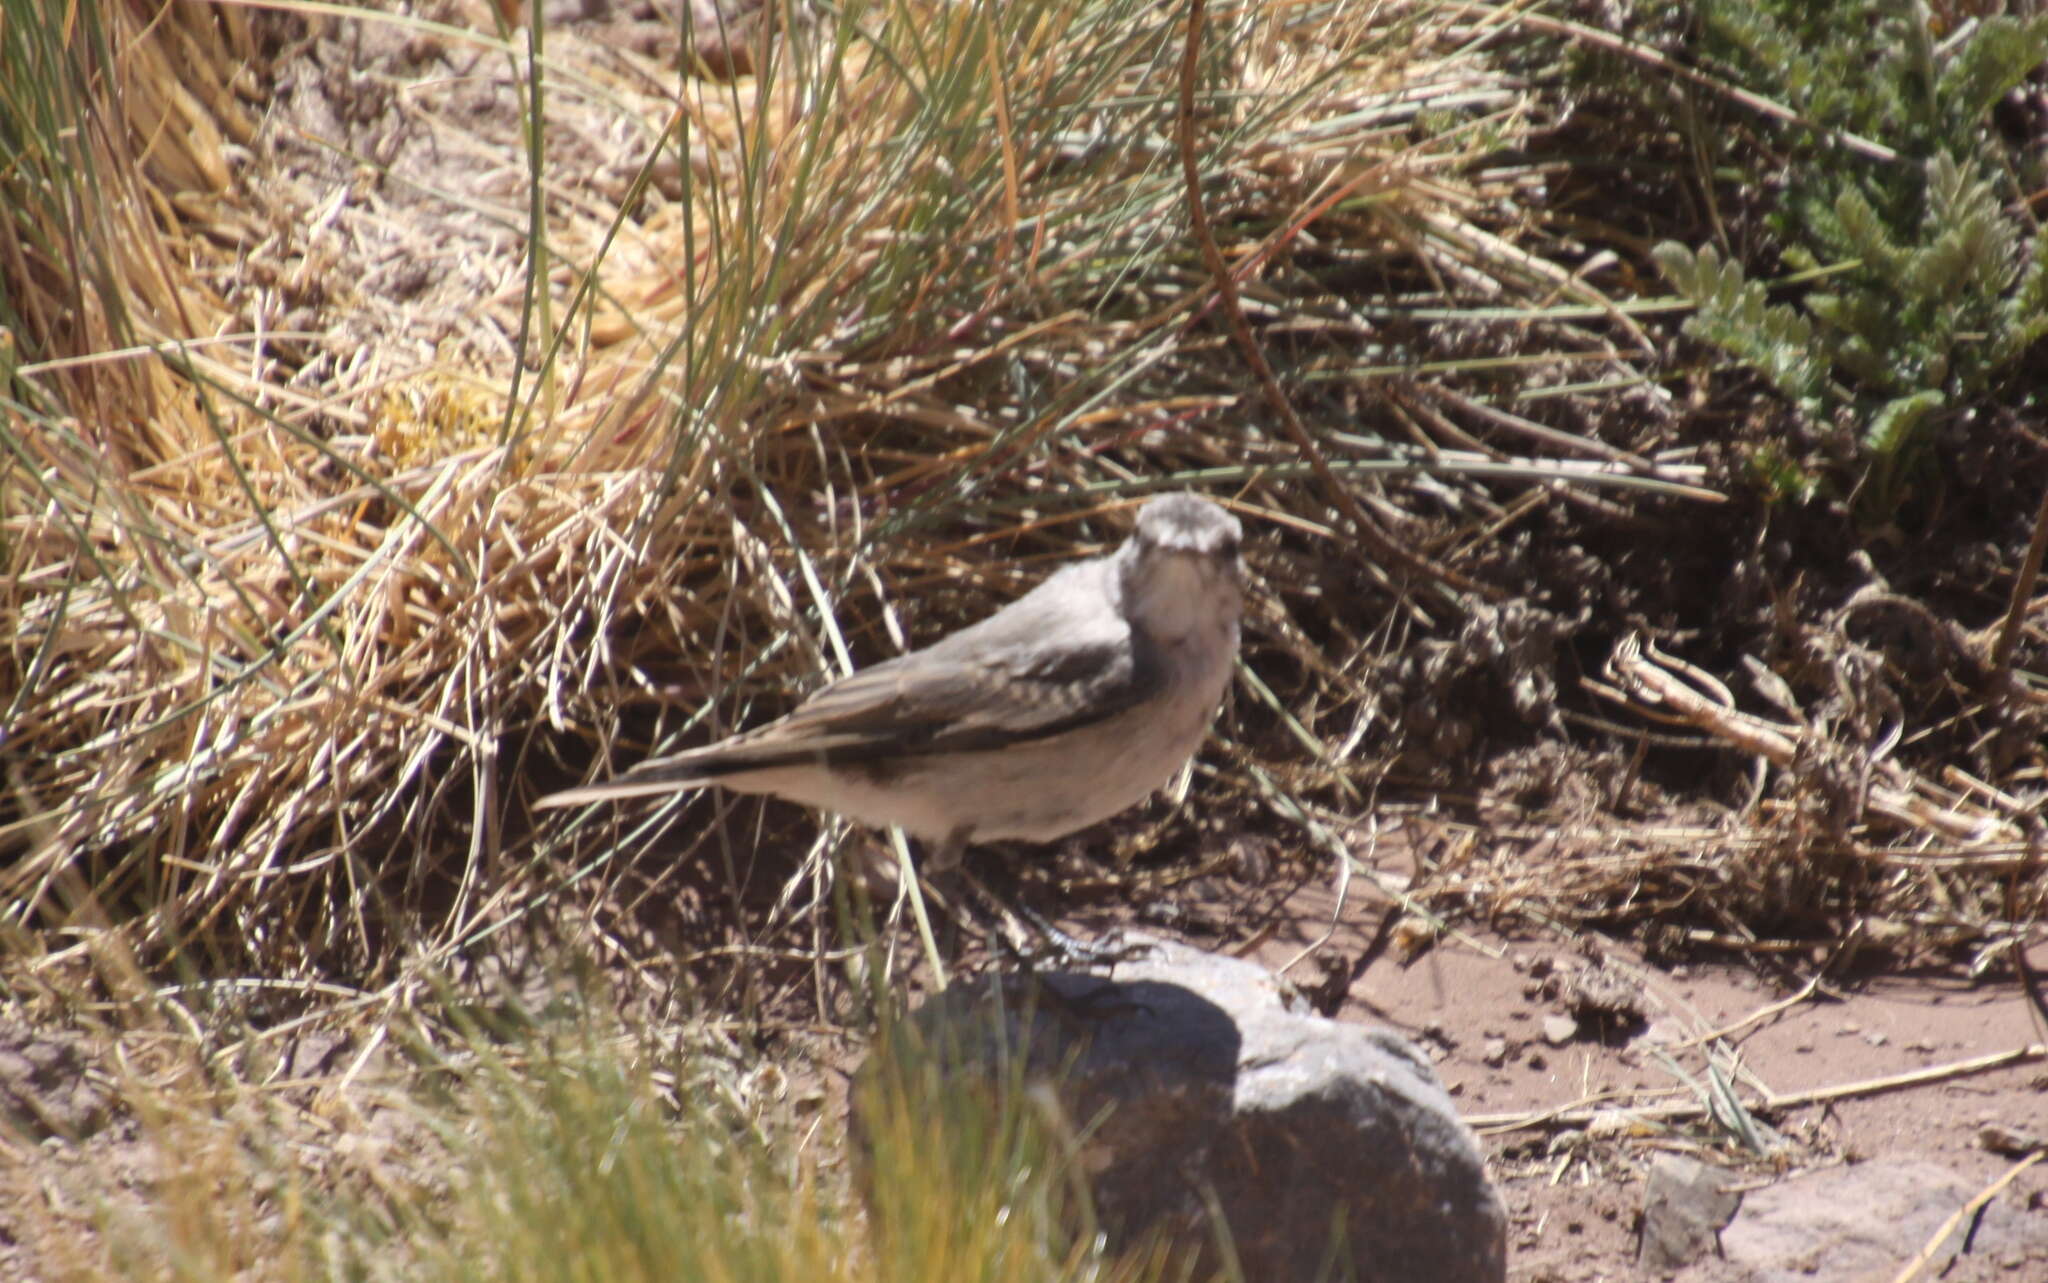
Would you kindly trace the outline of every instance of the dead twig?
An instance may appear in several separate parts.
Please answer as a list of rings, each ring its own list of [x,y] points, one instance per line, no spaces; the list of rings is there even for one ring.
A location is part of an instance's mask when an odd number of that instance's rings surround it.
[[[1330,500],[1367,547],[1384,564],[1397,565],[1465,592],[1496,601],[1504,598],[1503,590],[1479,583],[1399,544],[1368,516],[1331,467],[1328,460],[1297,415],[1256,340],[1243,313],[1233,275],[1213,237],[1201,195],[1201,171],[1195,148],[1195,88],[1205,15],[1205,0],[1191,0],[1180,83],[1177,135],[1186,183],[1190,230],[1211,273],[1218,296],[1235,340],[1287,434],[1310,465]]]
[[[1909,1283],[1933,1260],[1945,1242],[1964,1221],[1974,1216],[2027,1169],[2048,1156],[2048,1151],[2038,1151],[2012,1165],[2003,1175],[1980,1192],[1948,1218],[1921,1250],[1919,1254],[1893,1278],[1892,1283]]]
[[[1618,640],[1604,668],[1609,683],[1586,678],[1583,683],[1596,694],[1663,721],[1696,725],[1743,751],[1764,758],[1782,769],[1796,769],[1802,742],[1813,739],[1814,729],[1776,722],[1736,710],[1732,693],[1716,678],[1678,658],[1664,654],[1634,633]],[[1875,761],[1866,803],[1868,810],[1893,822],[1965,843],[2016,842],[2023,838],[2018,824],[1968,803],[1890,761]]]
[[[1678,1045],[1682,1048],[1704,1045],[1730,1036],[1807,1001],[1818,993],[1829,992],[1822,989],[1823,970],[1812,978],[1797,992],[1785,998],[1766,1005],[1731,1023],[1689,1039]]]
[[[2044,492],[2037,514],[2030,545],[2014,582],[2007,609],[1992,654],[1992,688],[2000,699],[2006,698],[2013,655],[2021,629],[2027,615],[2044,556],[2048,551],[2048,492]]]
[[[1766,117],[1811,130],[1850,151],[1880,162],[1896,162],[1901,158],[1895,150],[1855,134],[1825,127],[1774,101],[1677,62],[1640,43],[1572,21],[1531,13],[1516,14],[1515,21],[1524,26],[1566,37],[1632,59],[1705,88]]]
[[[1785,1093],[1770,1092],[1752,1108],[1752,1112],[1772,1113],[1808,1105],[1877,1094],[1982,1073],[2048,1058],[2048,1044],[2036,1044],[1898,1074]],[[1698,1098],[1631,1108],[1590,1109],[1587,1104],[1609,1097],[1600,1095],[1537,1111],[1465,1116],[1467,1125],[1484,1134],[1492,1135],[1543,1126],[1583,1127],[1604,1114],[1619,1112],[1639,1121],[1676,1121],[1705,1116],[1712,1106]],[[1681,1089],[1673,1089],[1663,1095],[1679,1094]]]

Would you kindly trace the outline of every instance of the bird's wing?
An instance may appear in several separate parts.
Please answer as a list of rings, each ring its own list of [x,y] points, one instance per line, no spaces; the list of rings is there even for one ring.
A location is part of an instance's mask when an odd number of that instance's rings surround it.
[[[1145,646],[1135,645],[1128,629],[1119,625],[1117,635],[1039,639],[1029,646],[979,650],[968,655],[921,652],[863,670],[823,690],[784,719],[746,737],[750,746],[766,750],[776,745],[812,750],[914,753],[984,750],[1064,732],[1115,716],[1157,692],[1160,670]]]
[[[549,796],[541,804],[554,805],[664,792],[743,772],[807,763],[874,761],[935,753],[987,750],[1074,730],[1117,715],[1157,694],[1165,677],[1149,639],[1135,633],[1099,587],[1081,576],[1106,573],[1096,562],[1065,569],[997,615],[922,650],[874,665],[833,683],[776,722],[711,745],[643,762],[611,781]]]

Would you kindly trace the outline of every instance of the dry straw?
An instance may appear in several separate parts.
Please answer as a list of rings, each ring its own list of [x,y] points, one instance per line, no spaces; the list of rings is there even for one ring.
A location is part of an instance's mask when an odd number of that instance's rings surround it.
[[[13,34],[23,85],[92,127],[42,135],[43,198],[6,232],[13,328],[27,341],[7,430],[9,850],[4,891],[13,923],[50,926],[92,904],[136,923],[141,944],[260,955],[269,969],[390,964],[389,918],[434,890],[437,940],[453,940],[493,916],[538,752],[639,702],[642,665],[684,659],[701,703],[742,677],[752,690],[806,682],[846,633],[872,657],[876,613],[985,558],[950,539],[974,509],[1012,526],[1006,502],[1034,495],[1064,519],[1136,489],[1127,461],[1143,453],[1151,480],[1275,456],[1253,433],[1190,430],[1229,412],[1229,395],[1165,396],[1197,278],[1173,267],[1180,189],[1170,158],[1172,15],[1138,6],[861,7],[795,18],[757,41],[758,75],[730,82],[690,77],[568,27],[502,34],[482,4],[437,24],[391,14],[223,6],[115,7],[75,50]],[[1340,11],[1250,9],[1227,15],[1207,59],[1217,199],[1249,208],[1294,200],[1391,153],[1445,72]],[[1114,532],[1063,520],[1008,548],[1030,564]],[[1457,154],[1457,140],[1408,155],[1418,176]],[[975,598],[1014,589],[973,576]]]
[[[1128,1],[771,7],[741,41],[749,74],[726,80],[617,24],[504,28],[496,7],[470,0],[438,20],[312,4],[23,7],[49,21],[6,19],[0,112],[25,123],[4,179],[14,216],[0,226],[4,303],[4,763],[0,888],[9,927],[124,922],[145,957],[190,949],[227,967],[378,982],[575,892],[635,911],[673,891],[606,860],[645,832],[526,827],[528,797],[681,734],[750,717],[826,671],[928,638],[1122,530],[1100,516],[1152,489],[1193,485],[1226,497],[1266,532],[1254,642],[1286,758],[1267,763],[1297,815],[1355,818],[1382,769],[1360,745],[1391,730],[1368,682],[1375,662],[1418,637],[1493,616],[1442,584],[1409,589],[1360,555],[1209,321],[1212,274],[1190,247],[1177,115],[1185,31],[1177,9]],[[1693,452],[1640,432],[1624,450],[1575,429],[1602,410],[1651,426],[1672,421],[1637,313],[1531,247],[1541,169],[1496,163],[1533,126],[1529,85],[1488,58],[1514,15],[1486,5],[1248,5],[1210,10],[1195,63],[1193,174],[1217,251],[1263,344],[1292,351],[1329,467],[1375,521],[1444,564],[1479,564],[1537,510],[1557,501],[1624,526],[1717,498]],[[776,901],[783,919],[827,890],[820,864]],[[1367,585],[1399,592],[1385,618],[1353,608]],[[1244,775],[1226,772],[1215,797],[1263,806]],[[1357,432],[1364,392],[1390,432]]]

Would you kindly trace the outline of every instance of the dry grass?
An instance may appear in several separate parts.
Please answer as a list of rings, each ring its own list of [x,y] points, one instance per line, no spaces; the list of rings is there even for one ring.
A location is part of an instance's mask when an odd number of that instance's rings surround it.
[[[619,1022],[612,994],[577,990],[556,1010],[529,1009],[508,992],[494,1008],[446,1006],[453,1019],[396,1012],[365,1042],[332,1027],[281,1038],[112,966],[101,977],[121,1002],[92,1004],[91,1077],[119,1114],[25,1162],[28,1137],[7,1127],[0,1266],[10,1277],[184,1281],[678,1279],[787,1280],[964,1279],[1137,1283],[1170,1276],[1159,1256],[1110,1257],[1088,1233],[1074,1138],[1047,1124],[1016,1083],[998,1101],[985,1081],[949,1081],[931,1058],[905,1053],[863,1080],[859,1161],[822,1093],[713,1029]]]
[[[1388,775],[1439,794],[1472,760],[1423,699],[1462,672],[1492,673],[1523,727],[1558,729],[1556,655],[1517,631],[1528,604],[1524,533],[1537,524],[1668,538],[1714,510],[1726,472],[1671,430],[1683,415],[1644,320],[1669,304],[1614,298],[1570,238],[1613,229],[1544,210],[1555,170],[1516,160],[1549,123],[1532,79],[1493,55],[1517,37],[1514,13],[1481,4],[1247,5],[1210,12],[1200,63],[1200,194],[1251,321],[1360,514],[1479,592],[1375,562],[1246,376],[1191,247],[1174,125],[1183,30],[1176,12],[1135,4],[876,5],[770,21],[751,78],[679,76],[622,27],[500,30],[490,5],[449,2],[430,19],[286,6],[117,6],[78,54],[37,42],[24,0],[8,11],[9,109],[43,123],[17,150],[0,259],[14,344],[0,486],[6,554],[5,924],[48,966],[111,922],[149,959],[184,954],[209,971],[393,989],[517,920],[574,920],[609,898],[606,933],[675,889],[611,861],[688,815],[683,863],[714,863],[699,808],[614,834],[573,816],[529,830],[528,798],[658,744],[743,720],[819,674],[894,652],[1013,594],[1053,561],[1116,537],[1121,504],[1158,487],[1200,486],[1252,518],[1266,594],[1212,797],[1323,834],[1335,848]],[[1418,902],[1598,917],[1674,868],[1651,842],[1642,863],[1548,877],[1510,840],[1487,877],[1448,867],[1417,884]],[[768,921],[812,923],[774,948],[814,945],[828,868],[789,882]],[[1816,841],[1753,812],[1718,824],[1725,856]],[[1970,930],[2002,941],[2039,903],[1997,907],[1995,880],[1968,896]],[[1565,798],[1545,820],[1585,821],[1592,812]]]
[[[1146,395],[1191,355],[1181,327],[1199,299],[1165,235],[1181,199],[1166,148],[1175,32],[1161,13],[1108,10],[1062,27],[1052,10],[863,10],[774,47],[774,73],[740,86],[685,79],[683,96],[629,57],[555,32],[544,56],[488,34],[487,9],[464,11],[469,30],[371,16],[345,27],[359,51],[470,68],[470,122],[439,76],[388,85],[385,60],[317,104],[334,111],[398,92],[432,124],[444,167],[421,175],[302,132],[316,122],[302,92],[260,126],[231,90],[241,78],[310,73],[292,58],[345,29],[322,12],[182,8],[158,22],[118,9],[107,46],[139,74],[84,150],[41,158],[94,175],[118,193],[78,227],[53,206],[13,260],[119,253],[71,300],[20,292],[21,329],[53,356],[18,372],[50,400],[15,419],[9,490],[13,657],[10,914],[17,925],[66,921],[81,895],[138,924],[146,947],[262,941],[264,970],[378,969],[390,956],[372,927],[434,872],[455,880],[443,939],[474,929],[523,802],[522,733],[537,713],[558,728],[608,716],[649,656],[690,656],[707,697],[739,678],[800,681],[822,662],[838,616],[917,596],[966,551],[913,534],[1050,500],[1044,551],[1087,536],[1072,518],[1141,486],[1121,461],[1142,443],[1159,486],[1219,464],[1255,477],[1251,435],[1189,431],[1230,406],[1226,394]],[[1287,209],[1368,168],[1388,209],[1463,147],[1404,148],[1397,134],[1447,75],[1354,17],[1251,9],[1227,15],[1214,35],[1218,128],[1259,142],[1219,148],[1212,181],[1224,200]],[[393,266],[446,260],[450,270],[397,289]],[[183,49],[205,56],[182,85],[166,60]],[[196,187],[232,194],[186,214]],[[525,131],[535,100],[546,102],[548,129]]]

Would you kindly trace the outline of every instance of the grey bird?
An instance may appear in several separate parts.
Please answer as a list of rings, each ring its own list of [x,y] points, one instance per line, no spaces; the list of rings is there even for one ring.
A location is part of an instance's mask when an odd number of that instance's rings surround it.
[[[1017,602],[925,648],[872,666],[828,685],[781,719],[711,745],[645,761],[612,780],[550,794],[536,805],[558,807],[717,785],[740,793],[771,794],[876,827],[899,826],[928,845],[927,871],[954,866],[970,841],[1050,841],[1111,817],[1166,783],[1197,749],[1216,713],[1238,650],[1241,595],[1240,523],[1219,505],[1193,494],[1169,494],[1144,504],[1131,537],[1113,553],[1063,567]]]

